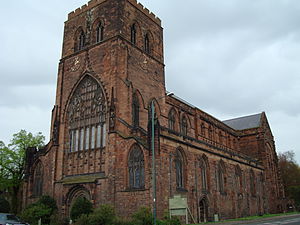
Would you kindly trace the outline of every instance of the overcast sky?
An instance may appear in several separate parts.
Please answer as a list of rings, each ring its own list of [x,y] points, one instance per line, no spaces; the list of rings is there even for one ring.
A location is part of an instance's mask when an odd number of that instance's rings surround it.
[[[201,109],[221,120],[262,112],[266,112],[275,139],[278,152],[294,150],[300,163],[300,73],[300,0],[206,0],[141,0],[140,2],[162,19],[164,30],[164,39],[167,89]],[[30,0],[6,1],[1,3],[0,14],[0,72],[0,139],[7,144],[13,134],[22,129],[35,133],[41,131],[49,141],[49,134],[51,111],[54,104],[58,63],[61,53],[63,26],[69,12],[86,3],[88,0],[54,0],[48,1]]]

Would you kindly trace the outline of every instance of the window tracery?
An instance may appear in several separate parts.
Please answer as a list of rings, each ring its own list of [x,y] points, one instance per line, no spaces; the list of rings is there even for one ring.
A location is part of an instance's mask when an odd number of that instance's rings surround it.
[[[144,188],[144,183],[145,179],[144,174],[145,174],[144,167],[144,156],[142,151],[138,145],[134,145],[129,154],[128,161],[129,182],[129,187],[132,188]]]
[[[98,82],[90,76],[86,76],[80,83],[76,89],[72,97],[68,107],[68,118],[69,132],[70,148],[70,152],[74,152],[84,150],[91,150],[97,148],[101,148],[105,147],[106,121],[105,115],[106,111],[104,94],[102,89]]]

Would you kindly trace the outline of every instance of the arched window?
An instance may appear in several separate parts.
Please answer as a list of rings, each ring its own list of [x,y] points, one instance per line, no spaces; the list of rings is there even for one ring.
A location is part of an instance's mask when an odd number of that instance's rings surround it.
[[[203,191],[207,191],[208,189],[208,185],[207,170],[207,160],[204,158],[200,160],[201,177],[202,189]]]
[[[139,126],[139,108],[140,110],[139,102],[137,94],[134,93],[133,95],[132,110],[132,115],[133,127],[135,127],[135,128]]]
[[[168,116],[168,128],[173,131],[175,131],[175,110],[173,109],[171,109]]]
[[[184,186],[184,161],[182,153],[179,149],[177,149],[175,159],[176,178],[176,179],[177,188],[183,188]]]
[[[144,38],[144,51],[149,54],[150,54],[150,41],[149,36],[147,33]]]
[[[225,180],[224,173],[225,167],[223,161],[221,161],[218,166],[217,175],[218,183],[219,191],[220,193],[224,193],[225,191]]]
[[[106,133],[106,114],[105,99],[103,90],[97,81],[93,78],[87,75],[79,84],[74,92],[69,104],[68,109],[68,124],[69,134],[70,152],[74,152],[78,151],[99,149],[105,147]]]
[[[249,173],[250,177],[250,191],[253,197],[254,196],[256,195],[256,190],[255,179],[255,175],[253,171],[254,170],[250,170],[250,175]]]
[[[186,116],[183,116],[181,120],[181,131],[182,135],[187,136],[188,132],[188,125]]]
[[[132,24],[131,29],[131,43],[135,45],[136,43],[136,32],[137,34],[136,28],[136,24]]]
[[[42,195],[43,189],[43,168],[41,163],[39,162],[36,166],[34,171],[33,184],[33,195],[37,197]]]
[[[85,35],[84,31],[81,31],[81,32],[78,38],[78,51],[83,49],[85,46]]]
[[[98,43],[102,41],[103,41],[104,31],[104,27],[101,22],[100,22],[97,27],[96,30],[96,43]]]
[[[131,150],[129,154],[128,161],[129,182],[129,187],[132,188],[144,188],[144,179],[145,181],[144,174],[144,156],[142,151],[138,145],[134,145]]]

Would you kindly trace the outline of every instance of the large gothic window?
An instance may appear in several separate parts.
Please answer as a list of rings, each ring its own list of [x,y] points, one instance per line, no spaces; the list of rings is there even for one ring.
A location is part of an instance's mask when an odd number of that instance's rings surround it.
[[[133,127],[135,127],[135,128],[139,126],[139,111],[140,109],[139,102],[137,94],[135,94],[133,95],[132,110],[132,115]]]
[[[183,116],[181,120],[181,131],[182,135],[187,136],[188,132],[188,124],[186,116]]]
[[[106,120],[105,115],[106,111],[104,94],[102,89],[98,82],[90,76],[86,76],[80,83],[76,89],[73,95],[69,104],[68,111],[68,122],[69,134],[70,152],[74,152],[78,151],[99,149],[105,147],[106,129]]]
[[[171,109],[168,116],[168,128],[173,131],[175,131],[175,110],[173,109]]]
[[[181,150],[177,149],[175,157],[175,161],[176,177],[176,182],[177,188],[184,188],[184,159]]]
[[[131,40],[132,44],[134,44],[135,46],[136,42],[136,32],[137,34],[136,28],[136,24],[133,24],[131,27]]]
[[[102,41],[103,41],[104,31],[104,27],[101,22],[100,22],[97,27],[96,30],[96,43],[98,43]]]
[[[129,154],[128,161],[129,182],[129,187],[138,189],[140,188],[144,188],[144,180],[145,182],[144,173],[145,175],[144,166],[144,156],[142,151],[138,145],[134,145],[131,150]]]
[[[40,196],[42,195],[43,185],[43,168],[41,163],[39,162],[36,166],[34,171],[33,184],[33,195],[36,196]]]

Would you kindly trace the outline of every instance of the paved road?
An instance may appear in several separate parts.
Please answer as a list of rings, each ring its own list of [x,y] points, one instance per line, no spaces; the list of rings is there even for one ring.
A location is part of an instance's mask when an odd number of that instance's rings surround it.
[[[286,218],[274,219],[266,221],[263,221],[251,223],[247,223],[247,225],[300,225],[300,216],[296,218]]]
[[[272,218],[268,218],[260,219],[252,221],[239,221],[229,222],[219,223],[219,225],[300,225],[300,215],[291,215],[287,216],[281,216]]]

